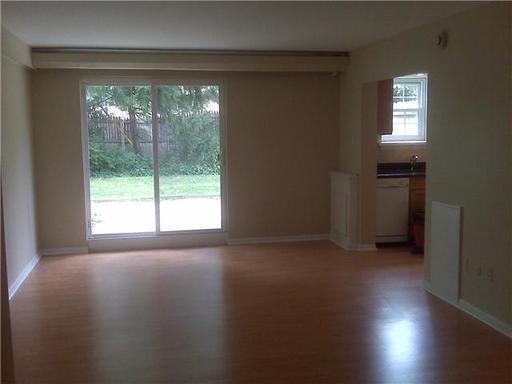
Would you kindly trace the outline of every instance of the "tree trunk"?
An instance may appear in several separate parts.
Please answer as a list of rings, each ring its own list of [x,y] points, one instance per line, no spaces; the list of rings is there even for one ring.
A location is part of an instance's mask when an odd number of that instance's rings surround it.
[[[134,108],[130,107],[128,110],[129,114],[130,127],[131,127],[133,133],[133,137],[132,137],[134,152],[137,154],[141,154],[140,139],[139,130],[137,124],[136,114]]]

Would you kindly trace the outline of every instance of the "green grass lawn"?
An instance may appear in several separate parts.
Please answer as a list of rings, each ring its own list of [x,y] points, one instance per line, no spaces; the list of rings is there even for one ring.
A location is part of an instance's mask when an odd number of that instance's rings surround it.
[[[91,200],[96,201],[104,200],[153,198],[154,192],[153,176],[143,176],[141,177],[121,177],[99,178],[91,178],[90,183]],[[200,195],[220,195],[220,176],[216,175],[180,175],[176,176],[164,176],[160,177],[160,196],[163,198],[179,196]]]

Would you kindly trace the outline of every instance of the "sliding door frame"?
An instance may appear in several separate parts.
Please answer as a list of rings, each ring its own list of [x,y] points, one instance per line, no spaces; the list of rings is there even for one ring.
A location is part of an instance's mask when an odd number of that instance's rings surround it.
[[[178,77],[171,79],[167,78],[121,77],[101,77],[86,78],[80,81],[80,99],[83,171],[86,236],[86,240],[129,239],[194,234],[227,233],[228,229],[228,203],[227,130],[226,118],[227,108],[226,86],[224,81],[207,79],[203,77],[182,79]],[[155,230],[146,232],[103,234],[92,234],[90,187],[89,137],[88,128],[86,90],[87,86],[105,86],[103,85],[122,86],[151,86],[151,92],[153,163],[154,198],[155,216]],[[161,231],[160,224],[160,207],[158,139],[158,121],[157,86],[200,86],[217,86],[219,90],[219,109],[220,173],[221,224],[221,228],[209,229],[170,231]]]

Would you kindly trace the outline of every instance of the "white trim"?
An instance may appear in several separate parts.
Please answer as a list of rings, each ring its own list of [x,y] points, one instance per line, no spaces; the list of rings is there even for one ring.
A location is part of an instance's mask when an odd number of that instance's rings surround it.
[[[227,233],[229,229],[228,197],[228,122],[228,100],[227,96],[228,88],[225,79],[216,83],[219,88],[219,123],[220,145],[221,167],[220,183],[221,211],[221,228]]]
[[[86,238],[90,237],[92,232],[91,215],[90,188],[90,173],[89,142],[88,125],[86,99],[86,92],[87,82],[81,79],[80,84],[80,102],[81,124],[82,148],[82,165],[84,184],[84,207],[86,226]]]
[[[401,141],[388,141],[384,142],[379,142],[378,145],[381,149],[388,149],[399,148],[406,149],[408,148],[415,149],[419,147],[426,147],[427,142],[425,141],[407,141],[409,142]]]
[[[20,39],[15,35],[3,26],[1,28],[1,57],[7,59],[18,65],[24,66],[28,68],[33,68],[32,58],[31,53],[31,49],[24,41]]]
[[[179,77],[137,76],[120,77],[116,76],[99,76],[85,77],[80,80],[81,114],[82,154],[84,186],[86,229],[86,240],[99,240],[124,238],[157,237],[164,235],[186,234],[192,231],[199,235],[199,232],[228,232],[228,205],[227,126],[226,109],[227,111],[226,80],[211,75],[207,76],[196,76],[192,78],[183,79]],[[152,123],[153,157],[153,170],[155,218],[155,230],[145,232],[113,234],[92,234],[91,215],[89,143],[88,122],[86,110],[86,87],[96,85],[101,86],[105,85],[126,86],[151,86]],[[221,163],[220,186],[221,210],[221,228],[207,228],[196,231],[185,230],[181,231],[162,231],[160,227],[159,169],[158,146],[155,146],[158,136],[157,101],[157,87],[162,86],[176,86],[179,85],[206,85],[219,87],[219,134]]]
[[[40,253],[43,256],[47,256],[68,255],[74,255],[85,254],[89,253],[89,251],[88,247],[72,247],[68,248],[52,248],[42,249]]]
[[[231,238],[227,240],[227,245],[237,245],[260,244],[275,243],[298,242],[311,241],[324,240],[328,240],[329,236],[326,234],[315,234],[311,235],[298,235],[290,236],[268,237],[262,237],[240,238]]]
[[[375,244],[370,243],[368,244],[364,244],[360,243],[354,244],[349,243],[343,240],[343,238],[334,234],[330,234],[329,240],[345,250],[350,251],[376,251],[378,250]]]
[[[424,281],[423,280],[422,287],[423,289],[437,298],[445,302],[446,303],[458,308],[458,307],[457,303],[454,302],[449,300],[448,298],[442,296],[438,293],[432,290],[432,285],[430,282]]]
[[[512,326],[505,323],[466,301],[461,298],[458,303],[458,308],[470,315],[501,333],[512,339]]]
[[[451,302],[440,296],[431,290],[431,285],[429,281],[424,280],[422,284],[423,289],[437,298],[438,298],[471,316],[483,323],[489,326],[499,332],[512,339],[512,326],[498,319],[466,301],[463,299],[459,299],[457,304]]]
[[[431,201],[430,222],[430,240],[429,244],[430,256],[430,276],[431,290],[447,301],[451,303],[456,306],[460,297],[460,269],[461,247],[462,225],[462,207],[457,205],[453,205],[436,201]]]
[[[256,55],[228,53],[205,54],[200,53],[144,52],[129,52],[124,51],[110,52],[101,51],[91,52],[32,52],[32,60],[34,68],[85,69],[128,69],[151,70],[200,71],[240,71],[263,72],[335,72],[344,71],[348,64],[349,60],[348,56],[343,54],[315,55],[296,54],[292,55],[278,55],[262,54]]]
[[[375,244],[374,243],[364,244],[360,244],[362,243],[358,244],[357,245],[357,251],[376,251],[378,250]]]
[[[24,268],[13,283],[9,287],[8,291],[9,295],[9,300],[11,300],[14,296],[23,283],[28,277],[40,260],[39,254],[35,254],[29,262]]]
[[[154,193],[153,197],[155,214],[155,233],[161,233],[160,198],[160,180],[159,151],[159,136],[160,130],[158,118],[158,104],[157,85],[151,83],[151,101],[152,141],[153,179],[153,183]]]
[[[404,242],[408,241],[408,235],[398,235],[394,236],[384,235],[376,235],[376,242],[379,243],[391,243]],[[384,179],[380,179],[378,180],[382,180]]]
[[[339,231],[332,231],[329,237],[329,240],[345,250],[355,250],[354,246],[350,244],[346,241],[344,237],[338,235],[337,232]]]
[[[155,234],[141,235],[136,237],[128,236],[130,237],[107,238],[94,238],[88,240],[89,250],[92,252],[99,252],[122,251],[155,249],[164,248],[176,248],[191,247],[225,245],[226,241],[227,235],[224,231],[216,230],[212,231],[199,231],[183,233],[180,232]]]
[[[398,112],[417,111],[418,115],[418,126],[419,134],[414,136],[393,134],[389,135],[380,135],[379,144],[413,144],[417,143],[426,144],[427,136],[427,117],[428,85],[428,74],[422,74],[420,75],[416,75],[396,77],[393,80],[393,89],[396,84],[402,84],[406,83],[415,84],[419,84],[418,102],[419,106],[416,108],[395,108],[393,101],[393,118],[394,116],[394,112]]]
[[[355,174],[351,174],[342,172],[330,172],[331,180],[331,197],[330,201],[331,207],[331,226],[330,239],[343,248],[347,250],[355,250],[359,249],[358,243],[359,233],[358,235],[359,219],[359,176]]]

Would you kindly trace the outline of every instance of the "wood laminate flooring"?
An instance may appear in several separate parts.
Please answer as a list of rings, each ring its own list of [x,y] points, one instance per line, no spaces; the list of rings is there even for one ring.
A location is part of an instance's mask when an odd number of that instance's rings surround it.
[[[424,259],[403,249],[385,248],[375,252],[347,252],[328,242],[296,243],[142,251],[50,257],[44,257],[11,302],[12,329],[16,376],[19,383],[179,383],[294,383],[510,383],[512,379],[512,345],[509,339],[464,313],[425,292],[421,287]]]

